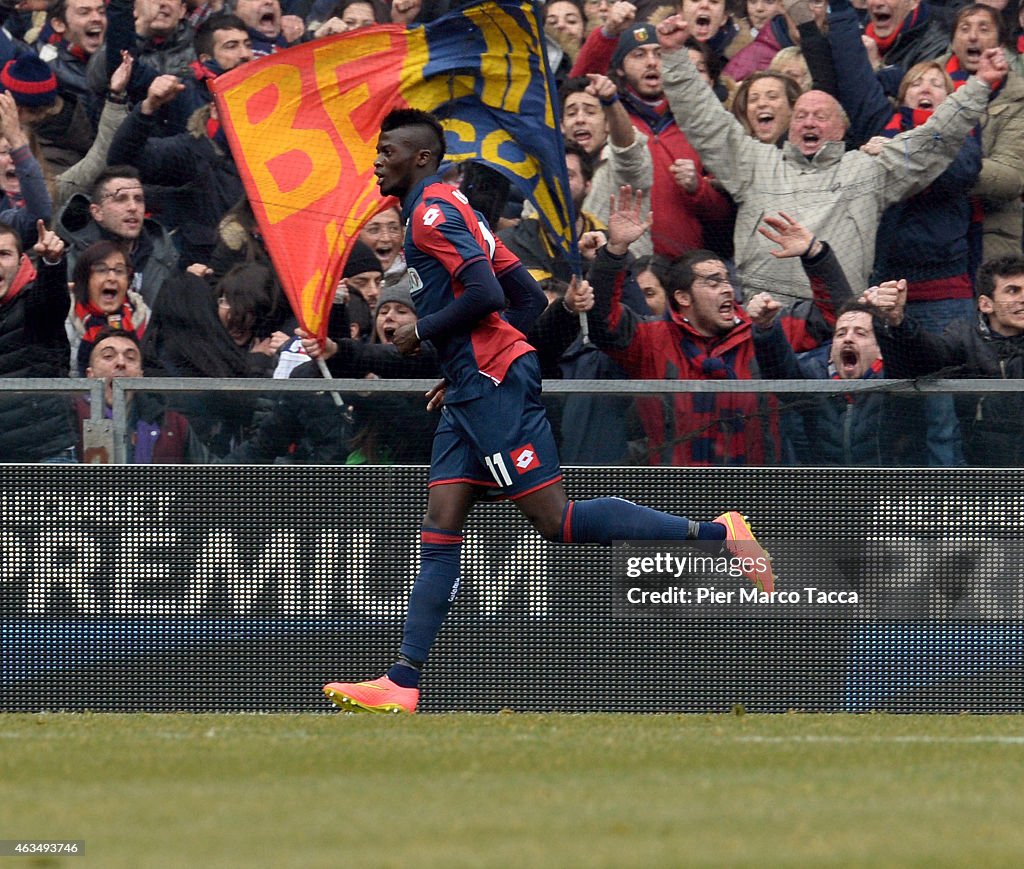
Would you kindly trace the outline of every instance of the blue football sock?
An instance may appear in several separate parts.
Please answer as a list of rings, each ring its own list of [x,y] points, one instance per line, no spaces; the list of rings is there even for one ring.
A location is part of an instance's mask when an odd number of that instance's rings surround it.
[[[698,532],[695,539],[704,540],[725,540],[727,535],[727,530],[724,524],[716,522],[698,522]]]
[[[698,522],[658,511],[618,498],[610,497],[577,502],[568,501],[563,513],[562,543],[597,543],[608,546],[615,540],[660,540],[725,539],[725,527],[716,523]]]
[[[406,688],[419,688],[420,670],[416,668],[400,662],[397,662],[389,668],[386,675],[391,681],[400,686]]]
[[[462,535],[454,532],[424,527],[421,530],[421,553],[420,570],[410,595],[400,654],[407,659],[420,662],[427,661],[430,650],[455,598],[459,583]],[[414,671],[413,668],[399,664],[405,670]]]

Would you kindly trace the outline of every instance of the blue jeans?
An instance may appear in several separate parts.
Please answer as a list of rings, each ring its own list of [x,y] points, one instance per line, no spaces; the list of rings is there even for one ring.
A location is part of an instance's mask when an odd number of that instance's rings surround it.
[[[919,401],[911,400],[907,407],[907,423],[922,429],[924,436],[919,442],[925,446],[920,464],[944,467],[965,465],[959,424],[955,411],[953,395],[928,395]],[[909,302],[906,307],[908,313],[926,331],[933,334],[941,334],[949,323],[957,319],[973,319],[976,315],[976,302],[972,299],[950,299],[924,302]]]
[[[75,447],[69,447],[56,454],[39,460],[38,463],[43,464],[60,464],[79,463],[78,460]]]

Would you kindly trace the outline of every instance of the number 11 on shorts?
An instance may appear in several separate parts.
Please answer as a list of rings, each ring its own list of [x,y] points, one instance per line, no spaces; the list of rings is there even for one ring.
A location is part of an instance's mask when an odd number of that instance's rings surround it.
[[[485,463],[490,473],[497,483],[499,487],[507,487],[512,485],[512,480],[506,467],[503,455],[500,451],[490,456],[485,458]]]

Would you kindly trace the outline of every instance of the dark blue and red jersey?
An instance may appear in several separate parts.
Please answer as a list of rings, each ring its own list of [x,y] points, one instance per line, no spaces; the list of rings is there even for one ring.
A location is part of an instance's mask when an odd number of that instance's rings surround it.
[[[405,252],[418,317],[417,332],[422,341],[430,341],[437,350],[441,367],[448,384],[446,400],[449,404],[482,396],[485,386],[501,383],[514,359],[533,351],[523,334],[505,319],[506,297],[499,281],[522,264],[492,233],[484,218],[472,209],[468,200],[460,190],[433,176],[424,180],[407,198],[402,215],[406,223]]]

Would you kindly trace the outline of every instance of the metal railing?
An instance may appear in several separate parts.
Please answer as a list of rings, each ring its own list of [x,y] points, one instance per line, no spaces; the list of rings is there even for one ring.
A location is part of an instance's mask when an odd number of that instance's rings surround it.
[[[387,393],[421,395],[437,384],[437,379],[366,379],[176,378],[123,378],[113,380],[111,418],[104,415],[104,380],[82,378],[0,378],[0,393],[36,393],[89,394],[91,407],[89,423],[95,437],[110,438],[112,463],[122,464],[126,461],[125,438],[128,426],[128,399],[131,392],[140,390],[160,394],[217,392],[294,393]],[[550,395],[590,394],[642,396],[681,393],[805,394],[816,395],[868,393],[921,394],[1008,394],[1024,392],[1024,380],[922,378],[918,379],[846,380],[545,380],[544,393]]]

